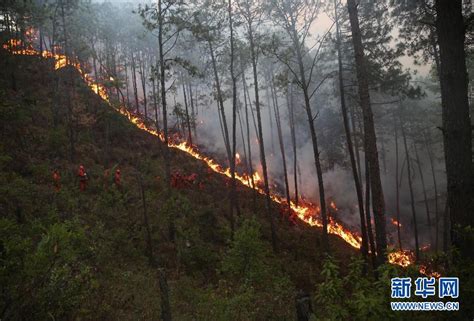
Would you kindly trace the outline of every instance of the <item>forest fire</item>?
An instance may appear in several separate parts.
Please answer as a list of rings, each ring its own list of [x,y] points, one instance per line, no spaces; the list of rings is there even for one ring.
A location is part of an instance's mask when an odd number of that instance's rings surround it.
[[[39,56],[55,60],[55,70],[59,69],[69,65],[75,67],[80,73],[87,84],[92,90],[112,107],[107,90],[103,85],[95,83],[92,77],[85,72],[80,64],[72,61],[62,54],[54,54],[44,49],[41,53],[30,46],[26,47],[18,40],[13,39],[2,46],[14,54],[20,55]],[[169,138],[169,147],[178,149],[205,163],[210,168],[215,172],[230,178],[231,173],[229,168],[224,168],[213,159],[204,155],[194,146],[189,145],[186,141],[181,141]],[[297,205],[291,200],[290,208],[298,218],[311,226],[322,227],[322,222],[320,216],[320,210],[319,206],[306,201],[302,201]],[[362,239],[358,234],[347,229],[330,217],[328,228],[329,233],[340,237],[351,246],[357,249],[361,247]],[[147,125],[141,117],[134,114],[122,106],[117,110],[138,128],[147,132],[157,137],[164,142],[165,138],[163,133]],[[262,180],[257,171],[251,175],[245,173],[243,174],[236,173],[235,178],[244,185],[255,190],[261,194],[265,194],[262,184]],[[412,252],[400,250],[387,255],[390,263],[406,267],[414,263],[415,260]],[[286,204],[286,199],[272,192],[270,196],[274,202],[280,204]],[[330,204],[331,210],[338,211],[336,203],[332,200]],[[240,155],[236,154],[236,161],[241,162]]]
[[[52,52],[44,50],[41,53],[30,46],[24,47],[21,41],[22,40],[12,39],[2,46],[4,49],[8,50],[14,54],[18,54],[32,56],[36,56],[40,55],[44,58],[49,58],[54,59],[55,63],[55,69],[57,70],[66,66],[66,64],[72,65],[81,71],[81,67],[79,64],[75,64],[70,61],[68,61],[66,56],[61,54],[53,54]]]
[[[403,267],[406,267],[410,265],[414,262],[415,258],[412,252],[411,252],[407,250],[400,250],[396,252],[389,253],[388,258],[388,259],[390,263],[399,265]]]
[[[193,146],[191,146],[185,141],[177,143],[170,140],[169,146],[185,152],[197,159],[204,161],[214,172],[224,175],[230,178],[231,174],[229,167],[225,169],[213,159],[202,154]],[[319,206],[307,202],[302,205],[296,205],[292,200],[289,205],[299,219],[311,226],[322,227],[322,222],[319,215],[320,211]],[[330,218],[327,231],[331,234],[337,235],[353,247],[360,250],[362,239],[359,235],[344,228],[341,224]],[[134,124],[139,128],[146,131],[164,141],[164,135],[156,130],[147,126],[143,120],[123,107],[118,110]],[[399,265],[403,267],[413,264],[415,260],[413,254],[409,251],[398,251],[389,254],[388,258],[390,263]],[[252,174],[255,186],[252,186],[252,181],[248,174],[235,174],[236,179],[246,186],[254,189],[262,195],[266,194],[261,186],[261,178],[257,172]],[[278,204],[283,204],[287,201],[279,195],[271,193],[271,199]],[[337,211],[338,209],[333,200],[330,204],[331,208]]]

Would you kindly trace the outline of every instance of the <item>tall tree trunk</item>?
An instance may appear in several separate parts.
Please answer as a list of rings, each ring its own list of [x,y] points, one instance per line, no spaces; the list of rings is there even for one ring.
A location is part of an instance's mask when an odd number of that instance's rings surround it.
[[[315,118],[311,109],[310,96],[308,91],[309,87],[309,84],[306,78],[306,74],[301,50],[301,46],[297,32],[295,28],[293,28],[293,42],[296,49],[296,55],[300,76],[300,81],[303,93],[305,110],[307,115],[312,143],[314,160],[315,164],[318,182],[320,205],[323,230],[322,237],[323,250],[329,253],[328,230],[328,215],[326,203],[322,171],[318,141],[314,124]]]
[[[155,124],[156,130],[159,130],[158,112],[157,95],[155,84],[156,80],[155,75],[151,78],[152,82],[152,87],[153,103],[155,118]],[[128,97],[127,98],[128,100]]]
[[[394,113],[394,124],[395,146],[395,157],[396,161],[395,168],[395,174],[396,196],[396,206],[397,228],[397,234],[399,249],[402,250],[401,232],[400,211],[400,190],[399,186],[400,182],[399,167],[399,157],[398,134],[398,130],[397,119]]]
[[[224,128],[222,120],[222,115],[219,111],[220,108],[219,103],[217,100],[216,104],[217,102],[218,115],[219,123],[221,131],[221,135],[222,135],[224,141],[224,145],[228,144],[227,143],[225,138],[226,136],[224,132]]]
[[[282,159],[284,176],[285,189],[285,193],[286,197],[288,210],[291,210],[291,200],[289,186],[287,170],[287,166],[285,152],[284,144],[281,126],[280,113],[279,109],[278,100],[275,90],[274,81],[272,77],[270,87],[272,95],[274,114],[275,114],[275,121],[276,123],[280,150]]]
[[[467,244],[467,238],[463,238],[461,229],[466,226],[474,227],[474,219],[473,210],[474,196],[472,162],[472,130],[470,122],[468,94],[468,75],[466,69],[465,44],[465,35],[466,29],[462,13],[462,0],[435,0],[435,6],[437,15],[436,24],[436,29],[439,47],[440,65],[440,75],[442,106],[442,122],[447,180],[447,188],[449,216],[451,221],[451,234],[452,242],[463,254],[473,257],[472,245]]]
[[[232,155],[230,144],[229,133],[225,114],[223,97],[221,89],[220,81],[217,69],[217,65],[214,53],[214,49],[210,40],[208,40],[208,44],[210,52],[212,65],[214,74],[216,90],[217,91],[218,107],[220,113],[223,129],[224,140],[229,167],[232,159]]]
[[[430,142],[429,144],[428,139],[426,133],[424,135],[424,141],[430,163],[430,167],[433,181],[434,192],[435,208],[435,251],[438,252],[439,248],[439,222],[438,191],[436,175],[435,171],[433,155],[431,149]]]
[[[133,86],[135,102],[136,110],[137,113],[140,113],[139,106],[139,102],[137,86],[136,71],[136,67],[135,58],[133,52],[133,50],[131,50],[132,77],[132,86]]]
[[[287,105],[289,113],[289,122],[290,126],[291,138],[293,153],[293,170],[294,178],[293,176],[294,182],[294,198],[295,204],[297,207],[299,202],[298,181],[298,160],[297,156],[296,133],[296,127],[294,116],[294,107],[293,100],[292,85],[290,84],[288,85],[287,100]]]
[[[196,117],[194,101],[192,87],[191,83],[189,83],[188,86],[189,98],[191,107],[191,111],[192,125],[195,142],[196,143],[197,136],[196,129]]]
[[[359,23],[357,6],[355,0],[348,0],[347,5],[349,14],[356,65],[356,71],[360,103],[363,112],[364,126],[364,130],[366,142],[366,156],[369,162],[370,177],[372,196],[372,201],[374,216],[377,244],[377,256],[379,265],[387,261],[387,257],[386,253],[387,247],[385,213],[385,205],[381,181],[375,130],[369,92],[368,75],[364,53]]]
[[[259,92],[259,87],[257,65],[257,55],[254,40],[252,27],[251,24],[248,28],[248,36],[250,44],[251,59],[254,82],[255,104],[257,117],[258,133],[258,137],[260,152],[260,157],[263,175],[264,183],[264,189],[266,201],[266,208],[268,217],[270,221],[271,233],[271,238],[273,251],[276,252],[277,246],[276,233],[274,223],[274,217],[272,209],[272,202],[270,196],[269,182],[267,168],[264,143],[263,136],[263,130],[261,118],[261,110]]]
[[[159,26],[158,33],[159,57],[160,69],[159,71],[160,81],[161,98],[163,119],[164,142],[166,147],[165,150],[165,162],[166,180],[168,193],[169,197],[171,194],[171,163],[169,149],[168,147],[169,145],[167,115],[166,84],[166,72],[164,51],[163,36],[163,21],[162,0],[158,0],[158,22]],[[132,57],[133,60],[133,54]]]
[[[425,183],[422,166],[418,151],[417,145],[416,142],[413,142],[413,146],[414,148],[417,165],[417,166],[421,181],[423,194],[428,226],[429,238],[430,246],[433,246],[432,227],[431,217],[430,212]]]
[[[130,102],[129,85],[128,66],[126,60],[125,61],[124,69],[125,71],[125,77],[126,93],[126,97],[127,103],[126,106],[128,110],[130,107]],[[94,58],[94,66],[96,77],[96,83],[98,82],[97,79],[97,71],[95,67],[95,55]]]
[[[247,149],[245,136],[244,131],[244,127],[242,119],[241,110],[241,104],[239,104],[239,108],[237,108],[237,116],[239,121],[239,125],[241,138],[242,144],[242,148],[244,152],[244,161],[245,167],[248,171],[248,162]]]
[[[256,199],[257,193],[254,179],[253,174],[254,173],[252,155],[252,146],[251,142],[250,129],[249,117],[248,108],[252,108],[250,100],[248,93],[245,77],[245,70],[241,64],[241,73],[244,95],[245,116],[246,128],[247,145],[248,151],[248,157],[249,175],[253,189],[252,198],[254,211],[256,208]]]
[[[365,182],[366,180],[365,187],[366,187],[365,192],[365,210],[366,218],[367,232],[370,249],[372,265],[374,269],[378,266],[376,260],[378,255],[372,228],[371,207],[370,201],[371,199],[371,189],[369,163],[367,157],[363,157],[365,158]],[[364,144],[365,147],[365,141]]]
[[[258,131],[256,118],[254,110],[252,104],[250,100],[250,94],[248,88],[247,90],[247,96],[249,100],[249,107],[252,117],[252,121],[254,128],[255,134],[257,137],[257,144],[259,139],[259,133]],[[244,82],[245,86],[244,89],[246,88],[246,84]]]
[[[157,103],[158,105],[161,99],[160,90],[160,83],[159,78],[158,78],[157,78],[155,82],[156,82],[156,89]],[[159,129],[160,118],[160,114],[158,111],[157,116],[157,126]],[[156,75],[159,77],[158,72]],[[162,118],[162,114],[161,112],[161,116]],[[159,105],[158,108],[159,110]]]
[[[145,62],[145,58],[140,55],[139,68],[140,79],[141,81],[143,94],[144,114],[144,119],[146,122],[148,118],[147,107],[147,100],[146,83],[146,79]]]
[[[184,79],[182,79],[182,88],[184,101],[186,117],[186,125],[188,133],[188,141],[189,145],[193,145],[192,139],[191,124],[189,112],[187,95],[186,88],[184,81]]]
[[[164,142],[165,146],[164,151],[167,194],[167,199],[171,198],[171,162],[169,148],[168,128],[167,119],[166,81],[165,54],[163,37],[164,15],[162,8],[162,0],[158,0],[158,36],[159,58],[160,68],[159,72],[160,76],[161,104],[162,102],[163,122]],[[162,321],[171,321],[172,319],[169,298],[169,291],[167,283],[166,272],[163,268],[159,268],[159,279],[161,299],[161,311]]]
[[[412,215],[414,231],[415,243],[415,251],[416,259],[418,260],[420,259],[419,244],[418,232],[417,219],[415,203],[413,187],[411,173],[411,164],[406,135],[404,124],[402,119],[400,119],[400,124],[406,157],[407,171],[407,176],[409,188],[411,204]]]
[[[340,40],[340,34],[338,17],[337,6],[337,1],[334,0],[334,7],[336,30],[336,35],[337,39],[336,42],[338,58],[338,73],[340,97],[341,112],[342,114],[347,146],[349,154],[353,176],[358,202],[360,221],[362,239],[361,250],[364,259],[367,259],[368,249],[368,244],[366,226],[362,190],[357,168],[356,162],[348,119],[344,89],[343,70],[341,49]]]
[[[271,149],[271,155],[273,158],[275,151],[274,143],[273,126],[273,120],[271,110],[272,110],[270,100],[271,95],[269,92],[270,83],[269,85],[268,83],[265,89],[265,94],[267,102],[267,106],[269,115],[268,114],[269,119],[270,129]],[[268,75],[267,78],[269,78]]]
[[[357,129],[356,117],[353,104],[350,108],[349,107],[351,120],[352,129],[354,140],[354,146],[357,165],[357,170],[360,178],[361,177],[362,177],[361,167],[360,152],[359,142],[361,135],[361,131]],[[360,125],[359,128],[361,128]]]
[[[239,212],[239,208],[237,200],[236,177],[235,178],[236,156],[236,131],[237,123],[236,125],[237,115],[237,80],[235,75],[234,66],[234,31],[233,22],[232,1],[228,0],[228,13],[230,36],[230,73],[232,84],[232,135],[231,158],[229,159],[230,163],[231,182],[230,199],[230,207],[231,221],[232,237],[234,232],[234,215],[233,211],[235,208],[238,214]]]

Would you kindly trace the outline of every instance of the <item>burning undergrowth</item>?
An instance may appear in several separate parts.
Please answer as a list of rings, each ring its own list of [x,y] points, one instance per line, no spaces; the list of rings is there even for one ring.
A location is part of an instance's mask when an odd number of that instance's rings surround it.
[[[69,65],[78,70],[86,84],[111,107],[115,108],[110,102],[109,96],[105,87],[101,84],[96,83],[93,78],[85,72],[85,68],[79,63],[68,58],[64,55],[43,50],[41,53],[31,47],[24,47],[19,40],[11,40],[3,47],[15,54],[23,55],[38,56],[49,59],[54,59],[56,70]],[[169,147],[182,151],[206,164],[208,168],[214,172],[225,176],[231,178],[230,168],[224,166],[214,158],[202,152],[197,146],[189,144],[176,134],[169,137]],[[362,241],[359,233],[353,231],[357,226],[345,227],[338,218],[340,210],[335,200],[331,200],[329,208],[331,216],[329,221],[328,230],[330,234],[337,235],[354,248],[359,249]],[[318,205],[302,198],[298,204],[292,201],[289,205],[291,209],[291,215],[311,226],[316,227],[322,227],[320,213],[320,209]],[[153,126],[144,121],[141,116],[133,113],[128,110],[123,106],[115,109],[123,115],[138,128],[158,138],[163,142],[165,141],[164,134]],[[237,173],[236,178],[242,185],[255,190],[260,194],[265,195],[261,177],[257,171],[251,174],[247,173],[240,167]],[[414,263],[415,260],[412,252],[399,250],[391,252],[388,257],[390,263],[406,267]],[[277,185],[272,187],[271,199],[281,207],[288,206],[285,199],[279,191],[281,189]],[[423,274],[426,272],[426,267],[422,266],[420,270]],[[239,154],[238,160],[243,161]]]

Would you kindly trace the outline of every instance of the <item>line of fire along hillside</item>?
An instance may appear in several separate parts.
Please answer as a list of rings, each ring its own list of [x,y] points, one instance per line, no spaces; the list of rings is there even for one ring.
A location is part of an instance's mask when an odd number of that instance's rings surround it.
[[[94,82],[93,78],[84,71],[80,63],[72,59],[68,59],[65,55],[43,50],[41,53],[31,46],[23,46],[20,40],[12,39],[2,46],[12,53],[19,55],[40,56],[47,59],[54,59],[55,63],[55,71],[68,65],[75,67],[91,90],[103,99],[109,106],[123,115],[138,128],[147,132],[152,135],[158,137],[163,143],[165,140],[162,132],[148,126],[140,116],[132,113],[123,106],[117,109],[110,104],[109,96],[106,89],[102,84]],[[215,172],[231,178],[230,168],[224,168],[209,156],[204,155],[198,150],[196,146],[189,146],[185,140],[180,142],[171,136],[168,143],[169,147],[178,149],[205,163],[211,169]],[[291,200],[290,207],[294,214],[302,221],[313,227],[322,227],[322,223],[320,217],[320,209],[318,205],[307,203],[297,205]],[[330,217],[328,228],[328,232],[338,236],[354,248],[360,249],[361,245],[361,237],[357,234],[347,229]],[[388,260],[391,264],[395,264],[404,267],[414,264],[415,259],[412,251],[406,250],[399,250],[388,253]],[[265,196],[264,190],[260,186],[261,179],[258,173],[256,172],[251,175],[245,173],[241,174],[236,173],[236,179],[242,184],[254,190]],[[271,192],[270,196],[273,201],[281,205],[286,204],[286,200],[280,196]],[[420,273],[436,277],[441,276],[436,272],[428,273],[426,266],[420,265]],[[334,203],[333,207],[337,208]]]

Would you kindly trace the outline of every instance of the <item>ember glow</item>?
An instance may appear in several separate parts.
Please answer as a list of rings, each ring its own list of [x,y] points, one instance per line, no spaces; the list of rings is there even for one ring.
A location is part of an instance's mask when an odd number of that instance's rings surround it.
[[[405,250],[398,250],[400,251],[389,253],[388,256],[389,262],[395,264],[399,265],[403,267],[407,267],[413,263],[415,259],[414,255],[411,251]]]
[[[392,218],[391,217],[391,221],[394,226],[398,226],[402,227],[402,224],[397,221],[396,219]]]
[[[101,84],[96,83],[90,75],[85,72],[80,64],[69,59],[65,55],[55,53],[45,50],[41,53],[30,46],[26,47],[22,45],[21,41],[12,39],[2,46],[14,54],[22,55],[39,56],[45,58],[54,59],[56,70],[69,65],[77,69],[88,86],[110,106],[115,109],[110,102],[106,88]],[[195,146],[191,146],[185,141],[180,141],[170,136],[168,142],[168,146],[172,148],[178,149],[203,162],[215,172],[225,176],[231,178],[230,168],[224,168],[213,159],[202,154]],[[320,206],[303,200],[297,205],[291,200],[290,208],[300,220],[313,227],[322,227],[322,223],[320,215]],[[361,249],[362,238],[358,234],[347,229],[330,217],[328,227],[328,232],[338,236],[354,248]],[[164,143],[165,137],[163,133],[147,125],[141,117],[132,113],[123,106],[117,110],[123,115],[138,128],[147,132],[157,137]],[[255,190],[260,194],[265,195],[262,185],[262,180],[257,171],[251,175],[245,173],[243,174],[236,173],[235,178],[244,185]],[[399,250],[388,255],[388,262],[406,267],[414,263],[415,260],[412,252]],[[284,198],[275,193],[270,193],[271,199],[276,203],[282,205],[287,204]],[[329,207],[336,211],[338,210],[335,202],[331,201]],[[240,155],[236,154],[236,160],[240,161]],[[251,186],[253,181],[256,186]],[[110,80],[114,80],[111,76]]]
[[[420,273],[428,276],[437,278],[441,277],[441,274],[435,271],[428,271],[426,266],[424,265],[420,265]]]

